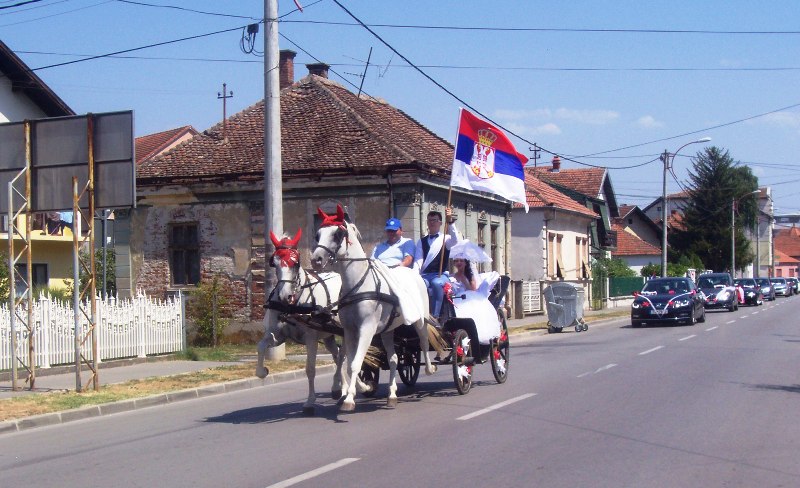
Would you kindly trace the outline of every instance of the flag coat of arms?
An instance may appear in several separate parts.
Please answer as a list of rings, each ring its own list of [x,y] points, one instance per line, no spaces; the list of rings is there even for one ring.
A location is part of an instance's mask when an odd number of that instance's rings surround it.
[[[524,183],[524,166],[528,158],[517,152],[509,138],[500,130],[490,123],[479,118],[465,110],[461,109],[455,148],[454,162],[451,177],[451,186],[496,194],[509,200],[523,204],[527,213],[528,209]]]

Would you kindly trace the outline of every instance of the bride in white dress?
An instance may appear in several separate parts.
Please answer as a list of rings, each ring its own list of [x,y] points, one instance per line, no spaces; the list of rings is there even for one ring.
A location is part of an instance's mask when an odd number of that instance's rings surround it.
[[[450,278],[453,289],[453,303],[456,315],[460,318],[471,318],[475,323],[480,344],[487,344],[494,338],[500,336],[500,323],[495,309],[488,300],[489,292],[499,276],[496,272],[486,273],[478,275],[473,271],[470,261],[463,257],[451,256],[454,264],[455,271]]]

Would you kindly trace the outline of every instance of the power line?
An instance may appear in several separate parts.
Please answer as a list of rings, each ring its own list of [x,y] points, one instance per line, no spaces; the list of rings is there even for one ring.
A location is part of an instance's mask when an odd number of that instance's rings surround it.
[[[15,4],[10,5],[6,6],[0,6],[0,10],[3,10],[26,5],[39,2],[43,0],[24,0],[26,1],[21,1]]]
[[[222,13],[197,10],[184,7],[170,5],[156,4],[127,0],[116,0],[117,2],[140,6],[153,7],[158,8],[173,9],[192,13],[215,16],[234,18],[256,20],[261,20],[258,18]]]

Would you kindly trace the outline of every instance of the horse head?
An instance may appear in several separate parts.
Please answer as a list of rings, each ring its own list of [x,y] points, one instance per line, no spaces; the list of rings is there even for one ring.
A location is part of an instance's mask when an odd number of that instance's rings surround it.
[[[341,205],[337,205],[337,210],[336,214],[328,215],[318,207],[318,213],[322,219],[322,224],[316,235],[316,239],[317,243],[311,256],[312,267],[317,270],[323,269],[339,258],[344,258],[347,254],[348,232],[349,225],[346,221],[344,211]]]
[[[286,234],[279,240],[271,230],[270,237],[275,250],[269,260],[269,265],[275,269],[277,278],[276,290],[278,300],[286,304],[294,304],[297,300],[300,288],[300,258],[298,250],[298,244],[302,234],[302,229],[299,229],[292,240]]]

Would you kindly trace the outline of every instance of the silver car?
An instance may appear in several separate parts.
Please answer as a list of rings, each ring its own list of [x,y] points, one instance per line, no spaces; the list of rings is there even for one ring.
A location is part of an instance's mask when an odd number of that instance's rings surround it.
[[[770,278],[770,282],[772,283],[776,296],[782,296],[787,297],[791,295],[790,289],[785,279],[783,278]]]

